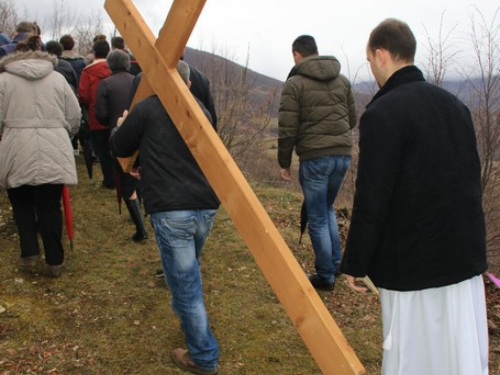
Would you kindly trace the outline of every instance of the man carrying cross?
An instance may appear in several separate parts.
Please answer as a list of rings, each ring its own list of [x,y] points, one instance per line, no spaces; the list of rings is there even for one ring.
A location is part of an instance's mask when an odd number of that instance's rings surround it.
[[[129,157],[140,147],[141,176],[145,209],[151,218],[161,259],[166,282],[172,294],[172,306],[181,321],[181,325],[188,349],[177,348],[171,354],[172,361],[179,367],[194,374],[209,375],[216,374],[219,351],[219,346],[210,329],[203,298],[200,269],[200,254],[212,227],[215,215],[220,203],[207,180],[162,104],[157,96],[151,96],[136,105],[115,133],[111,136],[110,145],[113,154],[118,157]],[[189,66],[183,61],[179,61],[177,69],[183,80],[189,86]],[[199,103],[206,116],[210,119],[208,111]]]

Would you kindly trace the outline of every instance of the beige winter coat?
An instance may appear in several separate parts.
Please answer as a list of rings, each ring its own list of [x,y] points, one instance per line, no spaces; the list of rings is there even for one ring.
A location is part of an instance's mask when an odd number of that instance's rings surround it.
[[[0,186],[6,189],[14,188],[24,185],[59,184],[77,184],[77,175],[71,139],[78,131],[81,113],[77,99],[71,88],[62,75],[53,70],[58,59],[40,51],[35,52],[17,52],[0,60],[0,128],[1,139],[0,144]]]

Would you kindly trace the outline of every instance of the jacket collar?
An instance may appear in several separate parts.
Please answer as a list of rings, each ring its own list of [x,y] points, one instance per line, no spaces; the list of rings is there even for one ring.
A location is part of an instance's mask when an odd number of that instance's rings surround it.
[[[97,58],[93,60],[93,62],[86,66],[86,68],[96,65],[103,62],[106,63],[106,59],[104,58]]]
[[[9,54],[0,60],[0,73],[5,71],[5,66],[10,63],[23,60],[44,60],[48,61],[55,67],[57,63],[57,57],[54,55],[50,55],[46,52],[40,51],[35,51],[19,52],[20,51]]]
[[[83,61],[83,57],[78,54],[78,53],[73,50],[64,50],[61,55],[62,58],[71,59],[82,59]]]
[[[369,104],[369,105],[375,101],[379,98],[395,88],[401,85],[412,82],[418,82],[425,81],[423,74],[416,66],[412,65],[411,66],[407,66],[397,71],[390,77],[382,88],[378,91]]]

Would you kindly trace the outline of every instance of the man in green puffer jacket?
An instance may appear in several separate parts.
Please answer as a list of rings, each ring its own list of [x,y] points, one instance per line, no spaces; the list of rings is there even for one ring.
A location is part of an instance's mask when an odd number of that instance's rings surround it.
[[[334,56],[319,56],[315,40],[312,36],[304,35],[299,37],[292,43],[292,52],[295,63],[282,90],[279,117],[278,161],[281,168],[281,177],[287,181],[291,180],[290,166],[294,147],[300,160],[299,179],[304,195],[304,202],[307,214],[309,233],[316,258],[315,265],[316,273],[308,276],[314,288],[322,290],[333,290],[335,275],[341,262],[341,253],[337,222],[333,205],[351,160],[352,137],[351,130],[356,124],[356,112],[351,85],[347,78],[340,74],[340,63]]]

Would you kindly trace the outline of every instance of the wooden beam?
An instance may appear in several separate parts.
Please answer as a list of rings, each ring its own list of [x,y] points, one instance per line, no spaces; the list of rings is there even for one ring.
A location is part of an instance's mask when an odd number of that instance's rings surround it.
[[[182,1],[174,1],[168,15],[164,25],[160,31],[157,42],[155,46],[157,50],[164,60],[168,67],[176,68],[179,58],[183,55],[185,47],[200,15],[206,0],[186,0]]]
[[[134,53],[151,87],[157,94],[225,208],[252,254],[323,373],[329,375],[344,375],[363,374],[365,370],[314,289],[283,239],[227,150],[199,107],[185,84],[177,73],[172,59],[178,55],[195,23],[195,17],[200,14],[205,0],[179,0],[175,1],[161,35],[155,46],[143,24],[140,16],[130,0],[106,0],[105,7],[116,26]],[[177,17],[188,19],[188,25],[176,25],[181,29],[185,27],[187,32],[172,28],[172,33],[180,33],[179,38],[165,33],[173,27],[168,21]],[[172,52],[168,51],[169,41],[173,37],[172,48]]]

